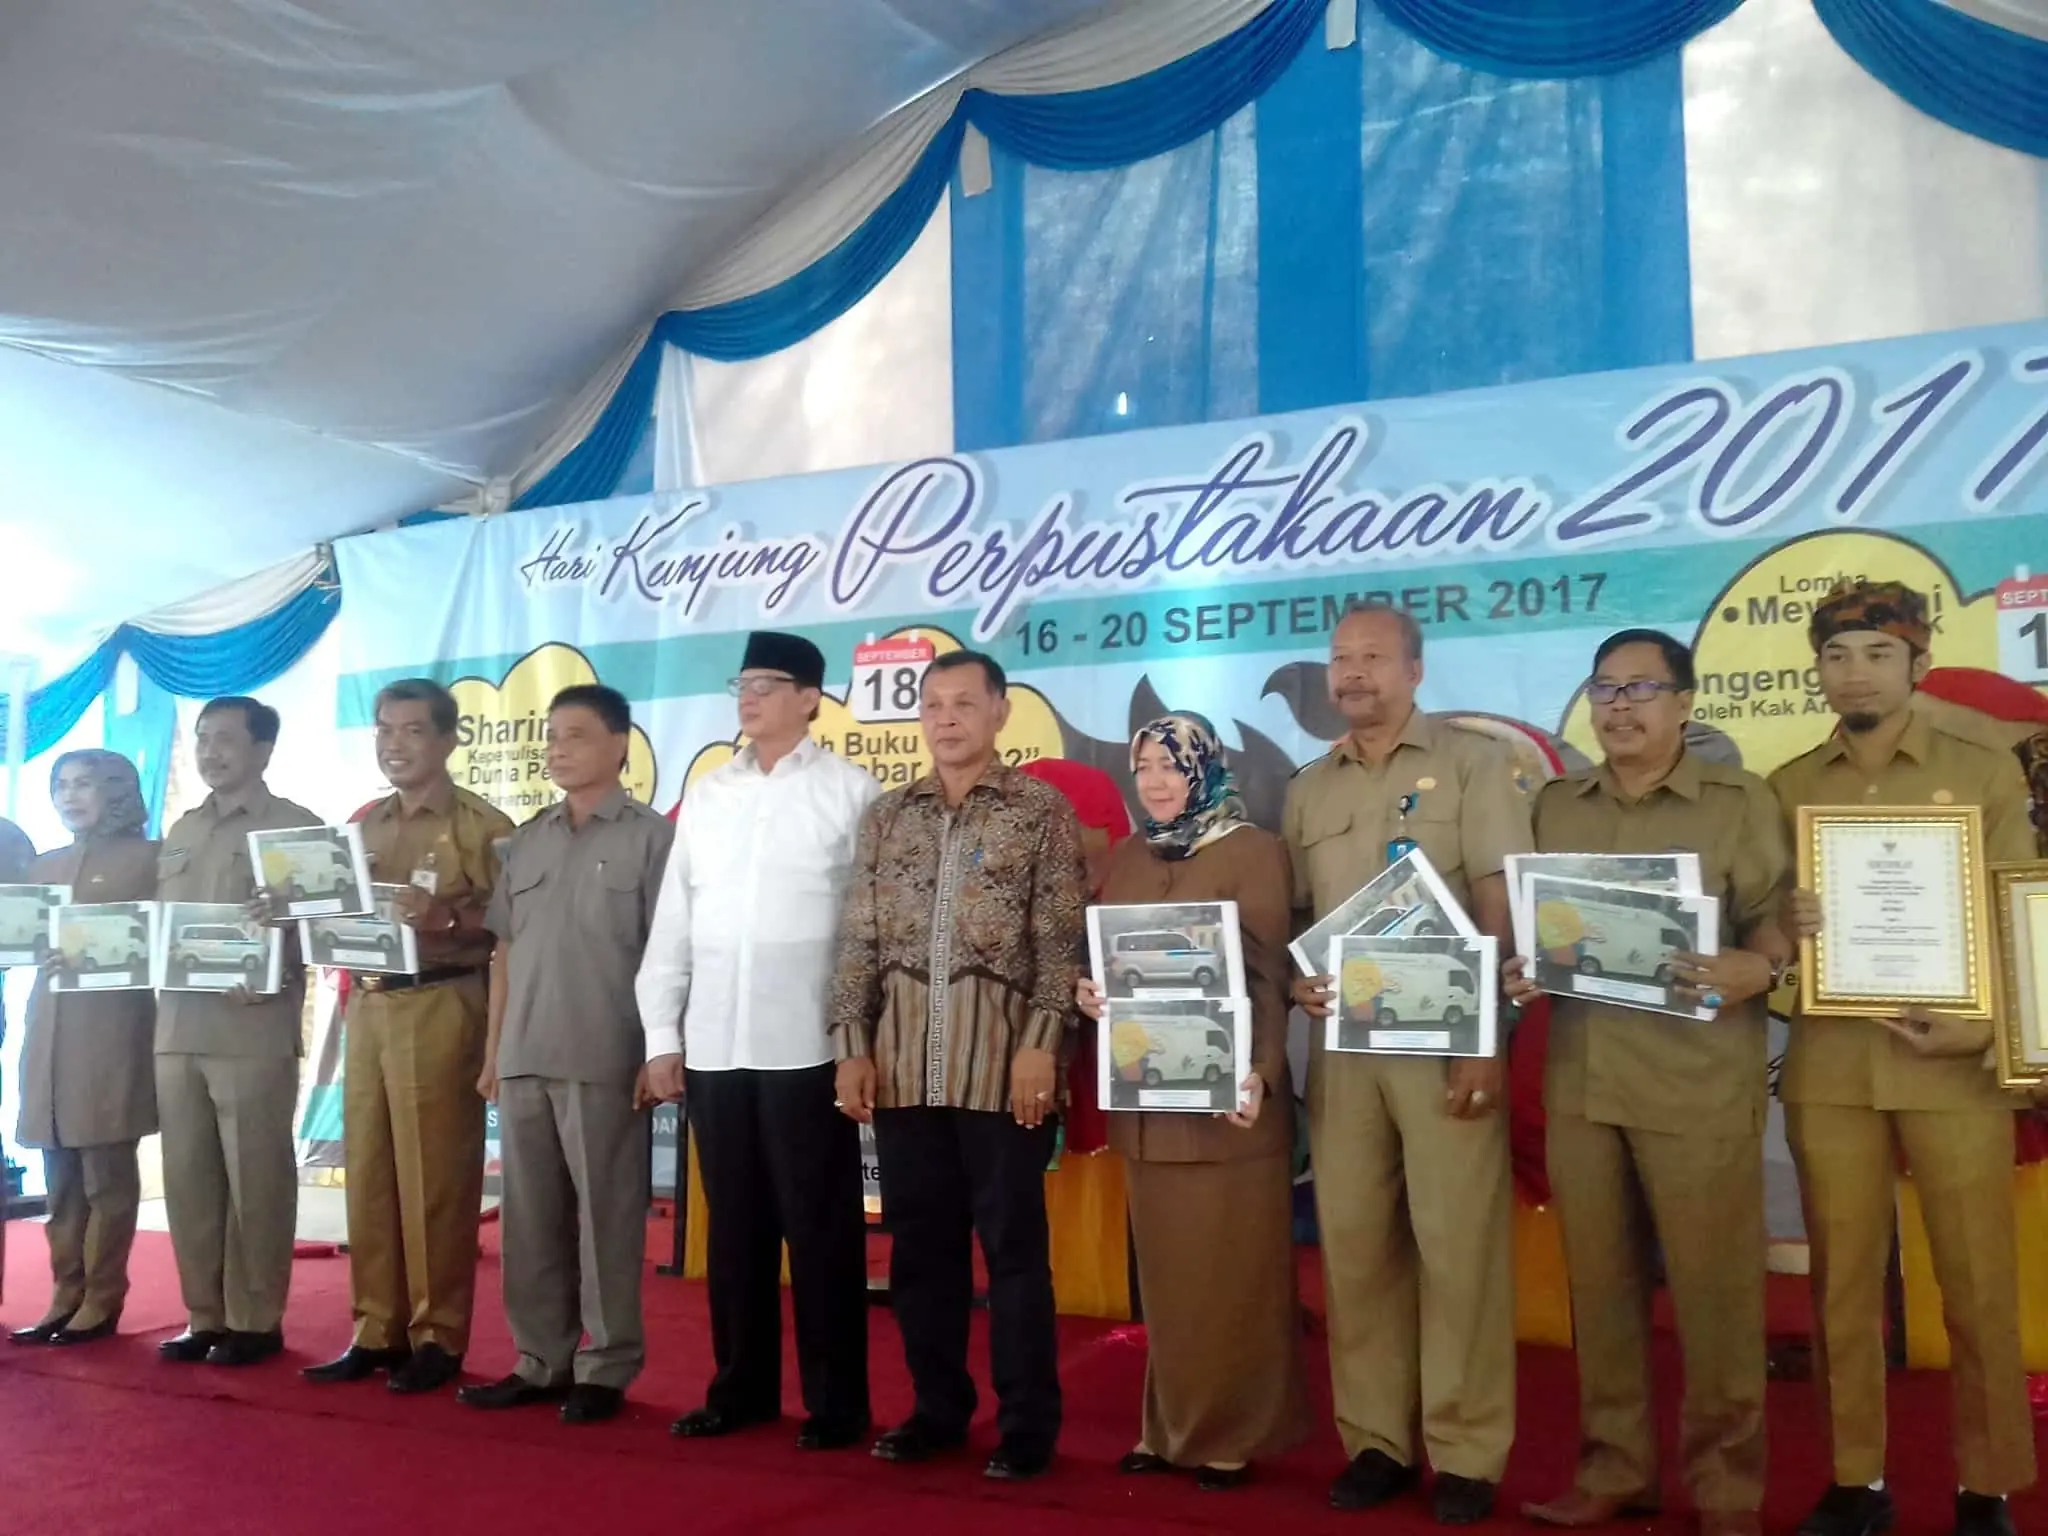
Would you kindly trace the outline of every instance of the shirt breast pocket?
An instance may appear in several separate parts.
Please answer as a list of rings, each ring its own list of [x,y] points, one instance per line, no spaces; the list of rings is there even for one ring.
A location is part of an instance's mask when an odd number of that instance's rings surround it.
[[[1302,850],[1313,890],[1322,894],[1343,886],[1343,895],[1358,884],[1360,857],[1356,847],[1355,813],[1349,807],[1325,806],[1306,812],[1301,831]]]
[[[511,915],[514,940],[518,938],[528,925],[538,917],[548,898],[548,871],[541,869],[513,869],[505,875],[505,889]]]
[[[165,846],[159,849],[156,864],[156,893],[159,898],[183,899],[186,893],[179,888],[191,870],[191,850],[183,847]]]
[[[643,891],[640,867],[631,859],[619,858],[604,861],[596,872],[607,914],[616,925],[623,925],[626,932],[637,934],[642,924]]]
[[[1459,807],[1456,798],[1439,794],[1432,803],[1425,802],[1396,824],[1394,836],[1412,839],[1441,875],[1449,876],[1462,870],[1462,843]]]

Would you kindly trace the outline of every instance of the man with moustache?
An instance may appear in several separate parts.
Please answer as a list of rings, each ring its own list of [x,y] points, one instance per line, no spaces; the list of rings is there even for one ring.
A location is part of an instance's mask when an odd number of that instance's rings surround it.
[[[500,810],[454,784],[446,766],[456,744],[458,709],[452,694],[429,679],[407,679],[387,685],[377,696],[374,716],[377,759],[394,792],[364,815],[361,831],[375,881],[404,886],[397,910],[417,937],[421,970],[409,976],[354,974],[345,1029],[343,1120],[354,1341],[341,1357],[303,1372],[315,1383],[354,1382],[387,1369],[391,1391],[408,1394],[438,1390],[458,1376],[471,1324],[483,1173],[485,1103],[477,1093],[487,1039],[487,971],[495,945],[484,920],[512,824]]]
[[[832,1019],[838,1057],[836,1096],[849,1117],[873,1124],[891,1237],[890,1292],[916,1394],[912,1416],[877,1440],[875,1456],[914,1464],[963,1445],[978,1395],[966,1362],[973,1291],[972,1241],[978,1235],[987,1266],[991,1368],[1001,1444],[984,1469],[990,1479],[1020,1481],[1049,1470],[1062,1406],[1043,1179],[1056,1139],[1058,1054],[1072,1010],[1087,893],[1076,818],[1061,793],[1002,762],[995,744],[1008,715],[1005,673],[990,656],[958,650],[936,658],[921,684],[920,721],[934,771],[874,802],[863,819],[840,934]]]
[[[1333,1508],[1364,1509],[1387,1503],[1417,1481],[1415,1424],[1435,1474],[1434,1513],[1441,1524],[1471,1524],[1490,1516],[1514,1432],[1515,1356],[1510,1173],[1503,1060],[1325,1052],[1320,1027],[1312,1033],[1307,1097],[1337,1424],[1351,1463],[1330,1490]],[[1355,893],[1412,844],[1426,855],[1479,928],[1512,950],[1505,858],[1531,848],[1529,816],[1504,754],[1479,735],[1434,722],[1414,705],[1423,674],[1421,631],[1410,614],[1377,605],[1352,610],[1333,632],[1327,684],[1350,730],[1328,755],[1304,767],[1290,786],[1284,816],[1299,927],[1305,928]],[[1298,978],[1294,1001],[1318,1021],[1330,1012],[1332,978]]]
[[[298,1180],[293,1126],[302,1046],[303,976],[292,937],[278,935],[288,947],[283,986],[277,994],[164,992],[157,1001],[155,1070],[166,1208],[188,1319],[187,1330],[157,1347],[165,1360],[246,1366],[279,1353],[294,1248]],[[213,699],[200,712],[195,733],[197,769],[210,794],[171,829],[159,854],[158,899],[249,906],[259,893],[247,835],[253,831],[318,826],[318,814],[272,794],[264,781],[281,726],[277,711],[250,697]]]
[[[1816,1326],[1815,1374],[1829,1420],[1834,1482],[1800,1528],[1803,1536],[1872,1536],[1891,1527],[1896,1514],[1885,1480],[1884,1286],[1894,1234],[1896,1169],[1902,1153],[1917,1187],[1952,1351],[1957,1536],[2008,1536],[2014,1528],[2005,1497],[2035,1480],[2033,1430],[2020,1349],[2016,1230],[2012,1191],[2015,1099],[2001,1091],[1991,1053],[1994,1025],[1915,1008],[1882,1020],[1795,1015],[1780,1087],[1810,1245]],[[1821,691],[1839,722],[1829,739],[1777,770],[1770,781],[1789,823],[1801,806],[1981,806],[1985,857],[1992,864],[2036,857],[2026,782],[2012,753],[1980,729],[1968,733],[1920,705],[1914,694],[1931,665],[1928,601],[1901,583],[1841,583],[1814,609],[1809,626]],[[1794,891],[1786,911],[1793,939],[1820,933],[1821,905],[1811,892]]]
[[[862,814],[881,792],[875,777],[820,746],[808,733],[821,702],[825,657],[804,637],[762,631],[749,636],[733,686],[745,745],[734,759],[689,787],[637,986],[651,1094],[685,1101],[709,1210],[708,1272],[715,1372],[702,1405],[672,1426],[682,1438],[715,1438],[780,1418],[782,1381],[782,1252],[787,1244],[799,1375],[806,1415],[796,1440],[802,1450],[830,1450],[856,1444],[870,1427],[865,1229],[859,1129],[835,1108],[833,1047],[827,1027],[836,934]]]
[[[1537,851],[1610,855],[1696,853],[1703,893],[1719,901],[1718,953],[1678,956],[1681,999],[1716,1012],[1712,1023],[1565,995],[1551,998],[1544,1105],[1550,1182],[1561,1219],[1577,1350],[1581,1421],[1577,1478],[1566,1493],[1523,1509],[1537,1523],[1577,1529],[1645,1515],[1661,1502],[1657,1423],[1650,1400],[1650,1315],[1655,1286],[1642,1236],[1653,1231],[1677,1318],[1685,1381],[1679,1442],[1702,1536],[1756,1536],[1764,1487],[1766,1354],[1763,1136],[1767,1109],[1767,998],[1791,954],[1778,922],[1780,887],[1791,865],[1775,797],[1757,774],[1703,760],[1684,746],[1696,685],[1692,652],[1669,634],[1641,629],[1618,632],[1599,645],[1586,691],[1604,763],[1545,785],[1534,806]],[[1503,966],[1508,998],[1519,1006],[1541,995],[1527,970],[1534,957],[1514,957]]]
[[[632,991],[675,828],[630,797],[622,781],[633,721],[625,697],[602,685],[578,685],[556,694],[547,717],[549,779],[565,796],[514,833],[485,919],[497,942],[491,969],[488,1043],[478,1092],[498,1104],[504,1193],[501,1207],[505,1309],[519,1356],[515,1370],[497,1382],[462,1388],[457,1397],[472,1408],[505,1409],[560,1399],[563,1423],[596,1423],[615,1417],[644,1359],[641,1290],[649,1184],[642,1043]]]

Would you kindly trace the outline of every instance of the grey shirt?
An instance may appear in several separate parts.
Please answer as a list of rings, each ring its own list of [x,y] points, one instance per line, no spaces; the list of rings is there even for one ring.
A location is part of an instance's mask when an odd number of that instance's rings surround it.
[[[158,854],[157,899],[166,902],[199,902],[247,905],[258,889],[248,843],[249,832],[323,825],[323,818],[305,807],[276,796],[260,783],[242,805],[228,807],[215,794],[178,820],[163,841]],[[157,1004],[155,1048],[157,1053],[255,1057],[298,1057],[302,1048],[304,981],[296,956],[296,930],[287,928],[280,937],[285,946],[284,984],[280,993],[243,1004],[209,993],[165,991]]]
[[[631,1084],[645,1058],[634,986],[675,829],[667,820],[620,790],[609,796],[580,828],[573,827],[565,801],[543,810],[513,835],[486,916],[486,926],[508,947],[505,1010],[496,1061],[499,1077],[533,1076],[580,1082]]]

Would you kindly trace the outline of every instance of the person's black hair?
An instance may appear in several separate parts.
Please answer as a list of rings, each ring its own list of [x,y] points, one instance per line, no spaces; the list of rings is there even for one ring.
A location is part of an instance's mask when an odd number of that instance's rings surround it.
[[[580,684],[563,688],[553,698],[549,707],[549,714],[564,708],[581,707],[597,715],[611,734],[624,735],[630,731],[632,723],[630,706],[624,695],[617,690],[601,684]]]
[[[926,681],[936,674],[972,666],[981,668],[990,691],[998,698],[1007,696],[1007,677],[1004,669],[994,658],[984,653],[968,650],[958,650],[939,655],[930,664],[926,674]]]
[[[438,735],[453,736],[458,728],[459,709],[454,696],[444,687],[431,679],[411,678],[399,680],[385,686],[376,695],[373,720],[386,703],[405,702],[423,702],[429,706],[431,723]]]
[[[202,707],[198,719],[203,720],[210,715],[236,710],[241,713],[252,741],[263,744],[274,744],[278,739],[282,721],[277,710],[251,697],[243,696],[223,696],[211,700]]]
[[[1697,680],[1693,652],[1689,647],[1667,633],[1649,628],[1631,628],[1614,633],[1605,639],[1596,650],[1593,663],[1595,673],[1611,654],[1625,646],[1641,644],[1654,646],[1662,655],[1674,685],[1681,691],[1696,690]]]

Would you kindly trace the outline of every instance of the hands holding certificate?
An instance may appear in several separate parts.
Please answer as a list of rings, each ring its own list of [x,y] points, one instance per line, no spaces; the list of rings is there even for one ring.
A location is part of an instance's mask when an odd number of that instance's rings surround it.
[[[1927,1057],[1980,1057],[1994,1042],[1993,1028],[1989,1020],[1975,1020],[1918,1006],[1907,1006],[1898,1015],[1877,1017],[1876,1022],[1905,1042],[1916,1054]],[[1822,901],[1816,892],[1801,888],[1790,891],[1785,910],[1785,929],[1794,942],[1814,939],[1824,928]]]

